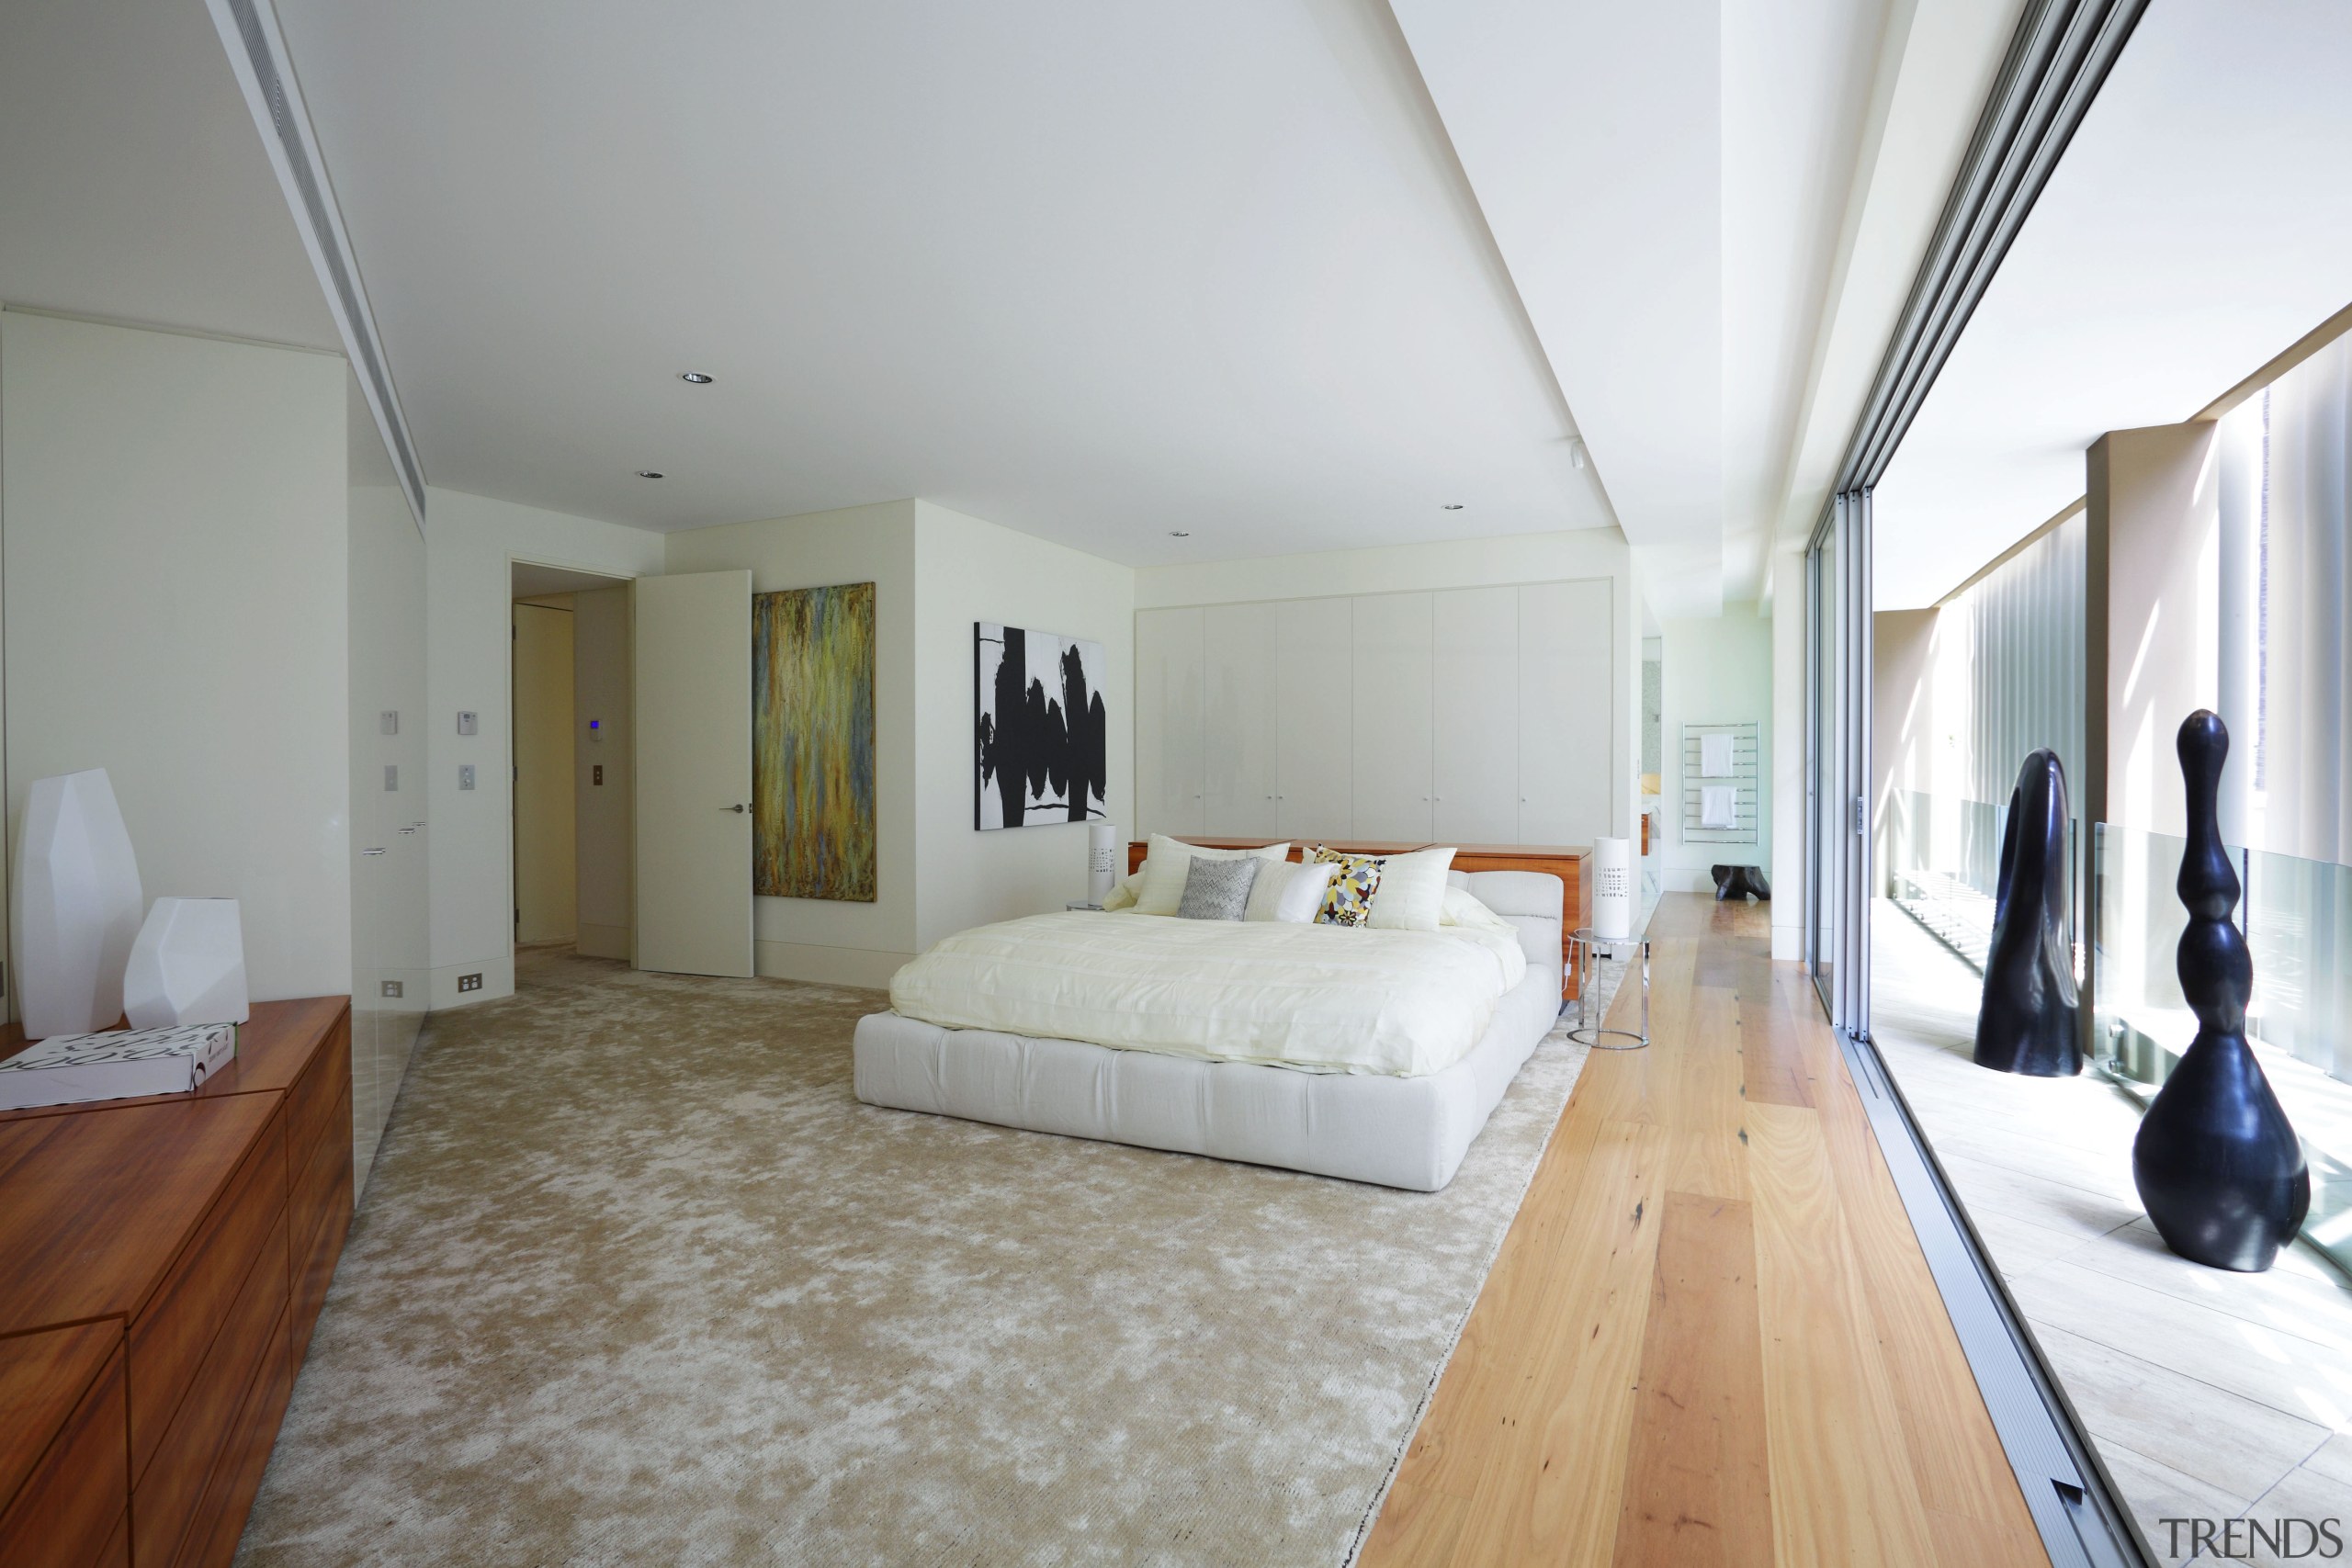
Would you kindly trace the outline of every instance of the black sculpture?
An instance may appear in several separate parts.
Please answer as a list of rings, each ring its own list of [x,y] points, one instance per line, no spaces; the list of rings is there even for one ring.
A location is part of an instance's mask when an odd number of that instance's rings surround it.
[[[1770,885],[1760,868],[1754,865],[1714,864],[1710,870],[1716,887],[1715,898],[1719,901],[1735,899],[1752,895],[1760,901],[1769,901],[1771,897]]]
[[[2182,993],[2199,1021],[2199,1032],[2143,1119],[2133,1147],[2134,1180],[2148,1215],[2172,1251],[2210,1267],[2250,1272],[2266,1270],[2299,1229],[2310,1203],[2310,1177],[2298,1138],[2244,1037],[2244,1021],[2252,979],[2251,954],[2231,917],[2242,889],[2222,841],[2217,820],[2218,786],[2228,747],[2227,730],[2216,714],[2201,709],[2183,722],[2177,743],[2187,791],[2188,837],[2176,889],[2190,918],[2177,947],[2177,967]]]
[[[1977,1065],[1996,1070],[2044,1077],[2078,1075],[2085,1066],[2074,967],[2066,855],[2069,800],[2059,756],[2045,748],[2030,753],[2021,768],[2009,805],[1998,873],[1994,927],[1985,968],[1973,1055]]]

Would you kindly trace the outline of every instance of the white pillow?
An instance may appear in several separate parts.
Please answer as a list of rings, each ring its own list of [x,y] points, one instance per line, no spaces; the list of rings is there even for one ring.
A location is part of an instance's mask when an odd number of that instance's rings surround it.
[[[1148,837],[1146,861],[1141,870],[1142,882],[1136,894],[1136,913],[1173,917],[1180,905],[1191,859],[1196,856],[1216,861],[1253,857],[1279,862],[1286,858],[1290,845],[1286,841],[1247,850],[1220,850],[1197,847],[1157,833]]]
[[[1280,862],[1261,867],[1244,917],[1244,920],[1310,924],[1314,919],[1330,879],[1339,868],[1331,863],[1306,864]]]
[[[1448,886],[1443,895],[1440,918],[1441,925],[1503,931],[1512,931],[1510,923],[1496,913],[1463,886]]]
[[[1451,862],[1456,851],[1452,848],[1440,848],[1382,857],[1381,875],[1373,899],[1369,923],[1374,929],[1436,930],[1439,924]]]
[[[1102,905],[1104,912],[1115,912],[1131,908],[1135,906],[1142,880],[1142,874],[1139,870],[1118,883]]]

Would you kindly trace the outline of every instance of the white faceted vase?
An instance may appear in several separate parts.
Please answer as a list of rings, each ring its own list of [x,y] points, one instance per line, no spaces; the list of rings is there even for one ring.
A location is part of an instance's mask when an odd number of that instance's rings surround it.
[[[212,897],[161,897],[156,900],[131,949],[123,981],[123,1010],[132,1028],[146,1029],[215,1023],[244,1023],[250,1018],[239,906],[235,899]]]
[[[12,920],[17,952],[18,1006],[25,1032],[31,1039],[112,1028],[121,1014],[124,968],[141,924],[143,902],[134,853],[107,773],[98,769],[33,781],[20,836]]]

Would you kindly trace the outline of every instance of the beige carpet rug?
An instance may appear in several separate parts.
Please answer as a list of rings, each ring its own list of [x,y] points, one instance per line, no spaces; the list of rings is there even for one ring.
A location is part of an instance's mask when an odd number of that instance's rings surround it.
[[[877,993],[775,982],[688,980],[560,954],[533,961],[514,998],[435,1018],[406,1081],[243,1542],[241,1563],[1344,1564],[1469,1310],[1583,1057],[1557,1031],[1521,1073],[1447,1191],[1426,1195],[866,1107],[851,1095],[851,1030]]]

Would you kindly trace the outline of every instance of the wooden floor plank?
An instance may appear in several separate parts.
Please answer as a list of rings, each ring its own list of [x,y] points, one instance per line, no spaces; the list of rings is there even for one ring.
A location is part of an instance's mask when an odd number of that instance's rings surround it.
[[[1801,967],[1769,963],[1770,908],[1669,895],[1653,919],[1651,1047],[1592,1053],[1359,1562],[1369,1568],[1398,1564],[1842,1563],[1860,1568],[2040,1568],[2046,1563],[1849,1077]],[[1634,1026],[1638,992],[1621,986],[1610,1021]],[[1728,1393],[1745,1356],[1755,1378],[1747,1394]],[[1752,1251],[1745,1265],[1730,1239],[1741,1214]],[[1761,1443],[1760,1469],[1740,1435],[1751,1421]],[[1704,1530],[1701,1520],[1740,1519],[1738,1529]]]
[[[1773,1551],[1752,1221],[1747,1202],[1669,1191],[1664,1205],[1628,1464],[1614,1554],[1615,1568],[1770,1568]]]
[[[1662,1191],[1665,1135],[1655,1127],[1612,1122],[1600,1132],[1585,1189],[1575,1195],[1561,1255],[1574,1264],[1555,1271],[1555,1287],[1530,1294],[1540,1307],[1508,1332],[1510,1372],[1485,1380],[1488,1400],[1461,1413],[1464,1427],[1481,1438],[1475,1455],[1477,1486],[1453,1561],[1480,1562],[1603,1562],[1609,1559],[1619,1511],[1639,1350],[1647,1314]]]
[[[1742,966],[1740,990],[1740,1047],[1745,1099],[1759,1102],[1808,1107],[1814,1103],[1808,1074],[1798,1044],[1797,1023],[1786,997],[1773,985],[1769,961],[1756,956]]]
[[[2039,1562],[2041,1554],[2032,1520],[1890,1174],[1859,1101],[1840,1097],[1826,1101],[1820,1122],[1897,1408],[1921,1501],[1929,1510],[1974,1521],[1974,1537],[2004,1543],[2001,1555],[1976,1558],[1983,1562]]]
[[[1870,1564],[1876,1568],[1930,1568],[1935,1562],[1919,1495],[1908,1463],[1902,1426],[1860,1280],[1816,1111],[1759,1104],[1749,1109],[1758,1258],[1776,1534],[1781,1562]]]

